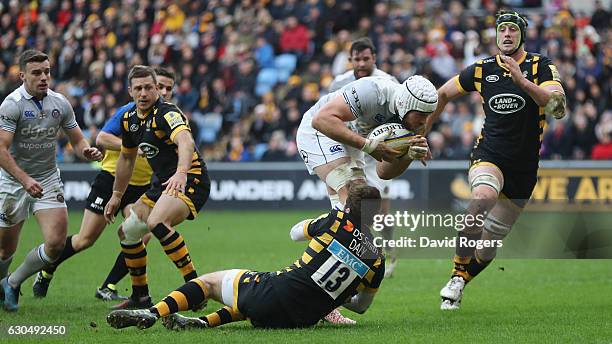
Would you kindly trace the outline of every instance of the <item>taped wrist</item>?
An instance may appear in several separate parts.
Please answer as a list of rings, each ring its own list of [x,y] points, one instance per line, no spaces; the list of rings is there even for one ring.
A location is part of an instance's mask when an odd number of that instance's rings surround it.
[[[368,154],[371,154],[376,148],[379,145],[380,141],[378,140],[365,139],[365,143],[361,150],[362,151]]]

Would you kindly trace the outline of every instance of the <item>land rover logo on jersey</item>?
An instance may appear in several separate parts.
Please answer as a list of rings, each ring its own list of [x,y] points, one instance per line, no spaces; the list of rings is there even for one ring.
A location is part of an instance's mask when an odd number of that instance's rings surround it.
[[[129,129],[130,129],[130,132],[137,132],[139,128],[140,127],[136,124],[132,124]]]
[[[146,158],[150,159],[153,158],[158,155],[159,151],[159,148],[147,143],[141,143],[138,147],[144,154]]]
[[[526,102],[522,97],[515,94],[503,93],[505,94],[500,94],[493,97],[489,100],[489,107],[495,112],[501,114],[510,114],[516,112],[520,110],[525,106]]]
[[[488,82],[492,82],[490,83],[497,82],[499,80],[499,76],[497,75],[489,75],[484,79]]]

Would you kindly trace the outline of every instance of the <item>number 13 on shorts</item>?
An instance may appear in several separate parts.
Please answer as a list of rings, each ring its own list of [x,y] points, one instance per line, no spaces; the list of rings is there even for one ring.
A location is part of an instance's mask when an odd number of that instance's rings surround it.
[[[327,248],[331,255],[320,268],[311,275],[311,279],[325,291],[334,299],[337,299],[351,284],[358,277],[363,278],[368,271],[369,267],[342,245],[334,240]]]

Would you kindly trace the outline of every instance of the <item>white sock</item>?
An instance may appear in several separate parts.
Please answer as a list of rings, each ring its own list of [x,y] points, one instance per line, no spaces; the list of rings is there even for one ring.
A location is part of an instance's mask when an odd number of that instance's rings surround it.
[[[50,259],[44,250],[44,244],[42,244],[37,247],[31,250],[26,257],[21,265],[9,276],[8,281],[9,285],[14,288],[18,287],[28,278],[44,268],[55,260]]]

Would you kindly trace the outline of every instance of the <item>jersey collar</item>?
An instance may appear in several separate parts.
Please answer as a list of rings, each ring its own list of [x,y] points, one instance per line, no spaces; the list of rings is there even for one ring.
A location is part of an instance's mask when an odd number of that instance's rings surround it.
[[[136,108],[136,114],[139,119],[143,120],[147,118],[151,113],[153,113],[155,108],[159,106],[159,105],[162,101],[162,97],[160,95],[157,100],[149,110],[141,117],[139,113],[138,114],[138,109],[136,103],[134,103],[134,104]]]
[[[18,89],[18,90],[22,97],[29,100],[34,98],[34,96],[30,94],[29,93],[26,89],[24,84],[22,84]]]
[[[497,54],[496,57],[496,61],[499,66],[503,69],[507,71],[510,71],[505,67],[504,67],[499,54]],[[528,54],[526,51],[524,53],[517,62],[518,65],[521,65],[525,60]]]

